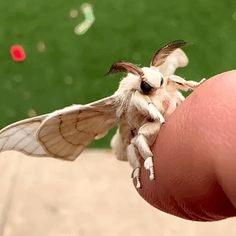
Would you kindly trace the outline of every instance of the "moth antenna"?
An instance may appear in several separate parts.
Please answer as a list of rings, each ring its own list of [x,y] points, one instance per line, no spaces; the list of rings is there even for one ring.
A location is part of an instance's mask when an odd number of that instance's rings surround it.
[[[131,73],[137,75],[141,77],[143,77],[144,74],[141,68],[136,65],[132,64],[133,63],[126,62],[120,61],[122,62],[118,62],[113,64],[112,65],[110,69],[110,70],[105,74],[108,75],[112,73],[123,72],[127,73]]]
[[[154,55],[151,62],[151,66],[153,66],[157,67],[163,64],[166,60],[169,55],[174,51],[179,48],[185,47],[184,46],[188,43],[183,40],[177,40],[170,42],[163,47],[158,50]]]

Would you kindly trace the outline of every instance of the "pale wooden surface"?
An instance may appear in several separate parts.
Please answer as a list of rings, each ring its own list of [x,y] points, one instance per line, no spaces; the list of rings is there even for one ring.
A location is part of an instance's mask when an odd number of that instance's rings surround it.
[[[131,236],[152,236],[156,235],[165,236],[180,236],[210,235],[219,236],[224,235],[231,236],[236,235],[236,219],[234,218],[218,222],[210,223],[202,223],[186,221],[161,212],[153,208],[138,195],[131,182],[130,176],[131,170],[127,163],[117,161],[109,151],[103,151],[91,150],[84,152],[80,158],[74,162],[67,162],[50,159],[29,158],[21,154],[14,152],[2,153],[0,157],[0,236],[114,236],[118,235]]]

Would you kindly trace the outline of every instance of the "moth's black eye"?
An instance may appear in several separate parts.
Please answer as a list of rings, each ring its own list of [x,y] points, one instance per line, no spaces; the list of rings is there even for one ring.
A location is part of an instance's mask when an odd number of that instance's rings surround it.
[[[146,82],[144,81],[142,81],[141,83],[141,87],[140,85],[142,92],[145,94],[147,94],[154,88]]]
[[[161,76],[160,86],[162,86],[164,82],[163,76],[162,78]]]

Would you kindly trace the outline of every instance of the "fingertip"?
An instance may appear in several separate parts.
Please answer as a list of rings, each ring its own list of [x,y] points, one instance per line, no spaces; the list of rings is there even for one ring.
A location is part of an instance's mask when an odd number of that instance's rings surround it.
[[[195,90],[167,120],[159,132],[158,137],[153,147],[154,158],[155,180],[149,181],[148,174],[143,168],[141,171],[142,188],[138,190],[141,196],[153,206],[163,211],[185,218],[195,220],[217,220],[236,215],[236,211],[234,205],[234,199],[236,199],[236,191],[232,193],[232,189],[236,189],[236,185],[224,177],[228,167],[224,163],[226,158],[231,158],[231,173],[230,180],[236,179],[235,161],[236,153],[235,143],[236,137],[236,70],[234,70],[217,75],[206,81]]]

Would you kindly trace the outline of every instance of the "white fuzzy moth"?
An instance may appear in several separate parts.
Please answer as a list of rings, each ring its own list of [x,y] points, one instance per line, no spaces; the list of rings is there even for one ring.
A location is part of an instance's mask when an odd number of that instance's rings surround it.
[[[31,156],[46,157],[52,157],[67,160],[72,160],[76,159],[86,146],[94,140],[104,137],[111,128],[118,125],[118,130],[110,143],[116,155],[117,159],[129,161],[134,170],[132,176],[136,181],[136,187],[141,188],[140,175],[140,157],[144,159],[144,166],[149,172],[150,180],[154,179],[153,156],[150,148],[154,142],[162,124],[165,120],[185,98],[178,90],[192,90],[201,84],[201,82],[187,81],[180,77],[174,74],[176,68],[188,65],[188,58],[181,49],[186,43],[180,39],[169,43],[156,52],[151,62],[151,66],[140,68],[132,63],[124,62],[119,62],[112,65],[109,73],[114,72],[124,72],[128,73],[126,77],[121,80],[118,90],[111,96],[86,105],[73,105],[49,114],[39,116],[14,123],[8,126],[0,131],[0,151],[13,150],[19,151]]]

